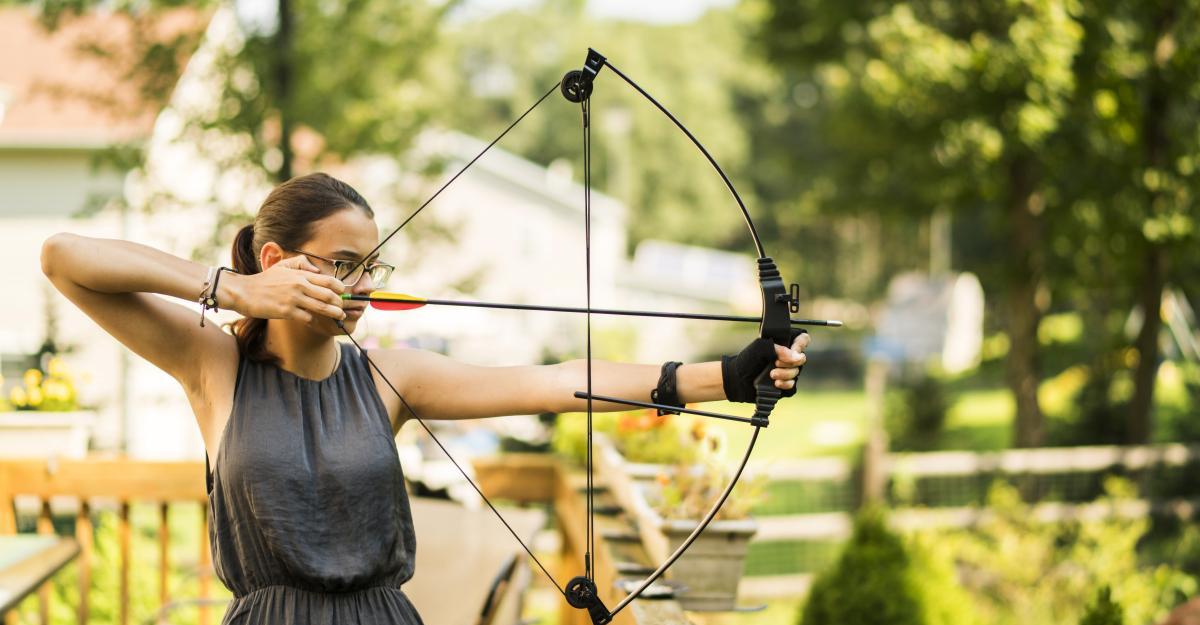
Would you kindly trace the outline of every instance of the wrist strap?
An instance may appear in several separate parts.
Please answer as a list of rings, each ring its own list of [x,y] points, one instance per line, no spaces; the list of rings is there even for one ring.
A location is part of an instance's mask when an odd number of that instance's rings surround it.
[[[657,386],[651,393],[651,399],[653,403],[679,407],[684,407],[678,396],[676,371],[683,363],[675,361],[668,361],[663,364]],[[670,414],[680,414],[673,411],[658,409],[656,413],[660,416]]]
[[[206,319],[206,314],[208,310],[220,311],[218,299],[217,295],[221,273],[224,272],[237,273],[229,267],[219,266],[221,267],[210,267],[204,290],[198,299],[201,306],[201,313],[200,326],[204,328]]]

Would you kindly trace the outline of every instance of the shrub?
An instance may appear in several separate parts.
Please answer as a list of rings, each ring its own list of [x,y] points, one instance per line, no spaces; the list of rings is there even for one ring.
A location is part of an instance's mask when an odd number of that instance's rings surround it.
[[[1108,585],[1121,600],[1131,623],[1156,623],[1180,600],[1194,594],[1197,589],[1195,580],[1173,565],[1143,566],[1139,561],[1139,544],[1148,529],[1148,520],[1114,518],[1095,521],[1041,522],[1012,486],[997,482],[988,496],[988,516],[970,530],[937,533],[938,545],[953,552],[966,589],[972,594],[978,615],[984,623],[1078,623],[1084,615],[1084,601],[1096,588]],[[1135,489],[1126,481],[1111,479],[1106,482],[1107,497],[1097,503],[1114,505],[1132,495]]]
[[[952,401],[944,381],[933,372],[924,371],[918,374],[907,374],[896,389],[889,393],[885,408],[885,424],[893,449],[901,451],[924,451],[937,448]]]
[[[816,580],[800,613],[799,625],[966,625],[975,621],[968,609],[968,598],[957,585],[951,567],[945,559],[921,542],[907,542],[888,528],[884,514],[876,509],[867,509],[856,518],[853,534],[835,565]]]
[[[1096,601],[1089,605],[1081,621],[1081,625],[1123,625],[1124,621],[1121,605],[1113,601],[1111,597],[1111,590],[1110,586],[1104,586],[1098,591]]]

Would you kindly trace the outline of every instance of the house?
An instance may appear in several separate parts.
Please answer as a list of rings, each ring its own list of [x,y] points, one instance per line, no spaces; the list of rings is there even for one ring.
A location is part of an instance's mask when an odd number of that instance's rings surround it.
[[[131,216],[119,209],[127,170],[105,155],[119,148],[139,145],[149,137],[158,111],[154,103],[141,97],[130,78],[83,48],[87,42],[100,41],[115,50],[129,49],[135,28],[125,16],[99,11],[67,20],[54,32],[42,27],[32,7],[0,8],[0,189],[0,261],[6,269],[4,305],[0,310],[0,369],[11,386],[49,337],[68,352],[86,403],[99,407],[102,427],[95,432],[96,443],[107,448],[117,444],[121,435],[123,408],[130,400],[123,373],[130,363],[126,353],[89,320],[55,294],[40,271],[40,243],[55,232],[69,230],[93,236],[126,237]],[[188,10],[169,13],[158,25],[160,34],[175,34],[198,25],[204,19]]]

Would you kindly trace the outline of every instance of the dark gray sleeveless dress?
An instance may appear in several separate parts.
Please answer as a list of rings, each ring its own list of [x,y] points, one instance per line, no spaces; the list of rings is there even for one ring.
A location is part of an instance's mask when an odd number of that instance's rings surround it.
[[[342,344],[340,365],[328,378],[318,381],[304,379],[272,365],[240,360],[231,416],[222,437],[214,468],[206,473],[210,519],[209,534],[217,577],[236,595],[221,623],[267,625],[422,624],[421,618],[400,588],[413,574],[416,548],[410,508],[387,412],[377,392],[364,356],[351,346]]]

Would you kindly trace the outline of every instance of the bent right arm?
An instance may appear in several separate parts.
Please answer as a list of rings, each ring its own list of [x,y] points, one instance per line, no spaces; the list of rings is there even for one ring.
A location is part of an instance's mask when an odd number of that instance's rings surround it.
[[[206,386],[205,363],[220,363],[220,370],[236,362],[236,342],[215,324],[199,327],[197,312],[153,295],[161,294],[195,302],[200,295],[209,269],[205,266],[137,243],[119,240],[91,238],[61,232],[47,239],[42,248],[41,261],[43,271],[58,290],[122,344],[178,380],[191,395]],[[232,277],[227,275],[222,281],[218,298],[222,305],[237,310],[237,290],[225,283]]]
[[[198,301],[209,271],[206,266],[137,243],[60,233],[49,238],[42,247],[42,270],[58,290],[122,344],[178,380],[187,393],[208,449],[214,453],[232,404],[238,350],[235,339],[213,323],[201,328],[197,313],[154,294],[168,295],[192,302]],[[302,255],[276,262],[266,270],[252,275],[224,274],[219,282],[218,303],[245,316],[263,319],[289,319],[308,322],[316,315],[344,318],[339,295],[345,288],[337,279],[323,274]]]

